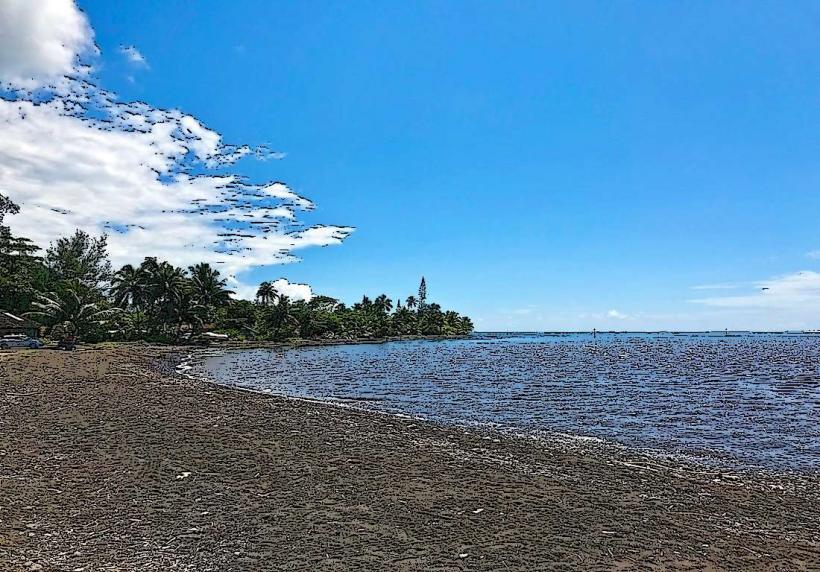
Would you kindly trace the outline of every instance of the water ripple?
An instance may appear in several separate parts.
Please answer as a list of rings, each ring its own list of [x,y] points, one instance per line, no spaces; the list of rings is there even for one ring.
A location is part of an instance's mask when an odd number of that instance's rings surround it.
[[[574,335],[478,336],[465,340],[434,342],[425,341],[382,344],[228,351],[211,356],[204,362],[205,373],[218,382],[293,396],[342,401],[375,410],[413,415],[448,423],[492,424],[534,432],[551,431],[604,438],[632,446],[662,450],[740,466],[815,471],[820,469],[820,336],[774,335],[711,336],[707,335]]]

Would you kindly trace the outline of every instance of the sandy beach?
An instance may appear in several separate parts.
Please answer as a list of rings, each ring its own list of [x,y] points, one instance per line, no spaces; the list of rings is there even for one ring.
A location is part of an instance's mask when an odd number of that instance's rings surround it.
[[[208,571],[251,570],[820,570],[820,476],[729,474],[711,468],[655,459],[590,442],[568,439],[541,442],[230,389],[173,374],[178,353],[169,348],[134,345],[89,348],[74,353],[43,350],[0,353],[0,570],[185,570]]]

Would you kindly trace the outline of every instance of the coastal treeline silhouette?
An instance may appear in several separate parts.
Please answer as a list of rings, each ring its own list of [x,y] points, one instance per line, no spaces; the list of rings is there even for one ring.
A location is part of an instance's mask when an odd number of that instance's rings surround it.
[[[28,239],[15,236],[2,224],[4,215],[18,212],[18,206],[0,194],[0,309],[25,317],[41,325],[51,338],[76,337],[87,341],[136,340],[172,342],[210,332],[227,334],[230,338],[282,341],[294,338],[311,339],[341,339],[425,335],[466,335],[473,330],[472,320],[453,311],[445,311],[437,303],[428,303],[426,282],[423,277],[417,294],[395,302],[383,294],[371,300],[366,296],[350,307],[330,296],[317,295],[308,301],[291,299],[268,281],[260,284],[254,301],[236,299],[219,271],[206,263],[181,268],[149,256],[136,266],[128,264],[115,271],[108,258],[106,236],[94,237],[78,229],[72,236],[54,240],[44,254]]]

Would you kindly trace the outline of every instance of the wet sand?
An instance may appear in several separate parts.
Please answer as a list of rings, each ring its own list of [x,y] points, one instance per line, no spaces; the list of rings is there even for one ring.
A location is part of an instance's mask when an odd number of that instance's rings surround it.
[[[820,570],[820,476],[725,474],[709,468],[653,459],[618,449],[571,439],[540,442],[224,388],[168,373],[175,357],[170,349],[136,345],[92,349],[71,353],[51,351],[0,352],[0,570],[377,570],[631,570]]]

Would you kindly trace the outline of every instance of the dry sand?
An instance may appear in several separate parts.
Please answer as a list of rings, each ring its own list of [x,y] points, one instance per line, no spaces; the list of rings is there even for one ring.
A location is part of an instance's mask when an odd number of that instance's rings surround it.
[[[0,352],[0,570],[214,570],[659,570],[820,570],[820,476],[727,475],[573,440],[543,443],[228,389],[167,373],[174,356],[169,349],[134,345],[66,353],[51,351]]]

